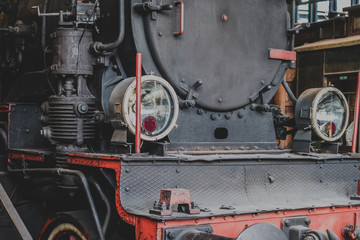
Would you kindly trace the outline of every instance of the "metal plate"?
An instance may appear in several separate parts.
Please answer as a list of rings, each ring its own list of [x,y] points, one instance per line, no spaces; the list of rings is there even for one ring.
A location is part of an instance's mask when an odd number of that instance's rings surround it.
[[[227,160],[227,155],[219,156],[218,161],[212,161],[204,156],[194,156],[191,161],[186,161],[186,155],[174,155],[178,161],[173,161],[149,156],[145,159],[138,158],[131,161],[122,162],[120,186],[121,201],[125,211],[137,215],[145,216],[155,219],[161,219],[161,216],[149,214],[149,210],[153,208],[154,201],[159,201],[160,189],[175,188],[182,188],[190,190],[191,200],[197,202],[201,210],[207,208],[209,212],[202,211],[199,215],[190,215],[176,212],[170,217],[163,217],[167,219],[183,219],[235,214],[253,213],[291,209],[301,209],[358,204],[358,201],[351,201],[349,196],[355,194],[357,186],[358,170],[358,164],[356,160],[349,160],[341,162],[341,158],[320,163],[316,160],[310,160],[298,155],[287,154],[283,156],[277,153],[272,160],[263,155],[243,155],[229,155],[232,159]],[[221,206],[232,206],[228,211]]]
[[[224,1],[212,0],[183,0],[185,7],[185,33],[180,36],[174,36],[174,32],[178,31],[180,18],[178,6],[170,11],[157,12],[156,19],[152,19],[152,14],[133,12],[132,20],[135,43],[138,51],[144,53],[143,64],[144,70],[148,73],[160,74],[173,85],[177,92],[183,96],[187,93],[181,88],[180,84],[192,85],[199,79],[203,80],[203,84],[197,90],[198,96],[197,103],[199,107],[215,111],[227,111],[239,108],[249,103],[249,97],[253,95],[256,90],[271,83],[279,69],[281,61],[268,59],[268,48],[286,49],[287,44],[286,25],[287,5],[285,0],[228,0]],[[151,0],[157,4],[168,4],[174,2],[169,0]],[[133,4],[143,2],[140,0],[132,0]],[[222,16],[227,16],[227,21],[222,20]]]

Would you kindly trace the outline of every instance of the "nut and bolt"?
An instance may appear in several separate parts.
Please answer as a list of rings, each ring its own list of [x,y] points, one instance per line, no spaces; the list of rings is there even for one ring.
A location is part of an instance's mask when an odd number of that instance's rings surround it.
[[[170,239],[174,239],[175,237],[175,236],[174,232],[169,232],[168,235],[169,240]]]

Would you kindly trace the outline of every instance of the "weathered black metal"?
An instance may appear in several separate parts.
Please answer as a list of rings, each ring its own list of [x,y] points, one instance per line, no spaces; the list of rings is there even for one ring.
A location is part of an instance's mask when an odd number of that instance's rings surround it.
[[[10,199],[7,194],[1,183],[0,184],[0,200],[6,212],[11,219],[16,228],[17,232],[18,232],[22,239],[29,239],[29,240],[33,239],[25,225],[21,219]]]
[[[328,155],[321,154],[297,155],[283,153],[285,154],[255,154],[233,155],[180,155],[176,154],[171,158],[161,157],[155,158],[151,155],[147,157],[135,157],[131,158],[123,156],[122,170],[120,182],[120,194],[123,207],[127,212],[155,219],[190,219],[233,214],[258,213],[284,210],[289,209],[302,209],[332,206],[354,205],[358,204],[358,200],[351,200],[349,196],[354,195],[357,189],[358,165],[357,160],[344,159],[342,155]],[[211,211],[203,211],[198,215],[190,215],[175,211],[171,216],[159,216],[149,213],[149,209],[153,209],[154,201],[158,201],[159,193],[162,188],[177,188],[190,189],[192,201],[196,202],[201,210],[206,208]],[[233,206],[234,210],[222,209],[222,205]]]
[[[77,170],[66,169],[60,168],[34,168],[30,169],[12,169],[8,171],[10,172],[26,174],[34,174],[38,173],[55,174],[60,174],[58,175],[64,174],[73,175],[77,176],[80,180],[85,192],[87,199],[89,203],[94,220],[99,236],[101,240],[105,240],[100,223],[100,222],[94,201],[90,191],[88,183],[86,177],[81,171]]]
[[[286,236],[285,235],[280,229],[273,225],[268,223],[258,223],[260,224],[255,224],[246,229],[238,236],[236,240],[251,240],[255,239],[270,240],[287,240]]]
[[[286,1],[229,1],[225,2],[211,1],[184,1],[186,6],[185,17],[186,32],[179,38],[172,36],[176,26],[176,11],[158,12],[159,17],[154,21],[149,14],[145,15],[135,10],[132,11],[132,26],[135,42],[138,52],[142,52],[144,57],[143,67],[146,73],[154,72],[161,75],[173,85],[184,99],[187,93],[179,86],[183,80],[188,85],[194,84],[199,78],[205,82],[198,90],[200,96],[196,103],[199,107],[215,111],[227,111],[236,109],[248,104],[251,93],[262,80],[266,86],[270,84],[277,72],[282,61],[270,60],[266,56],[268,48],[286,49],[287,38],[286,25],[287,6]],[[220,19],[224,13],[229,17],[226,23]],[[138,0],[132,0],[132,6],[143,2]],[[198,25],[198,21],[210,23],[206,25]],[[162,4],[168,4],[172,1],[163,1]],[[250,19],[253,24],[245,24]],[[217,99],[224,99],[221,103]],[[145,29],[140,32],[136,29]],[[265,19],[271,19],[270,23]],[[268,24],[264,25],[265,20]]]
[[[53,39],[54,52],[53,65],[51,65],[52,74],[60,74],[83,75],[81,74],[89,75],[93,75],[93,58],[89,51],[90,44],[92,41],[92,31],[88,29],[59,28],[51,35]]]

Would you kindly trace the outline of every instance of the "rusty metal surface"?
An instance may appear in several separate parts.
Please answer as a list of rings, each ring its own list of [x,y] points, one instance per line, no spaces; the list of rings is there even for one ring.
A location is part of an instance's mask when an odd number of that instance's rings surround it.
[[[15,208],[7,194],[1,183],[0,184],[0,200],[9,217],[10,217],[15,227],[22,239],[29,240],[33,239],[25,225]]]
[[[273,159],[266,158],[266,155],[260,154],[252,158],[248,155],[220,156],[215,160],[205,160],[206,156],[200,156],[187,157],[177,156],[178,161],[161,160],[150,156],[146,159],[139,157],[135,159],[122,162],[120,185],[121,202],[125,211],[131,214],[144,216],[156,219],[178,219],[197,218],[233,214],[239,214],[276,211],[287,209],[305,209],[321,207],[355,205],[360,202],[350,200],[350,196],[356,192],[358,172],[358,159],[344,161],[339,155],[328,155],[324,158],[320,157],[285,154],[281,159],[275,155]],[[149,209],[153,209],[154,201],[158,200],[160,190],[165,188],[180,188],[189,189],[194,202],[198,204],[202,212],[196,216],[176,212],[170,217],[163,217],[149,214]],[[331,160],[331,156],[336,159]]]

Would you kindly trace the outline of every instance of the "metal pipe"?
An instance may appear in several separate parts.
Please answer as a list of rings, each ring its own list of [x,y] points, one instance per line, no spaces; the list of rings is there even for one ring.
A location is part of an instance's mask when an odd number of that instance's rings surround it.
[[[296,13],[296,0],[293,0],[291,4],[291,22],[290,27],[292,30],[295,26],[296,16],[295,17]],[[294,51],[295,43],[295,33],[293,33],[291,37],[291,49],[289,50]]]
[[[41,40],[41,44],[43,51],[45,51],[46,45],[46,17],[44,17],[46,16],[42,17],[42,31]],[[47,8],[49,0],[45,0],[43,9],[43,13],[46,13],[47,12]]]
[[[109,199],[107,197],[102,190],[100,186],[96,180],[92,178],[89,179],[90,183],[92,183],[99,194],[102,200],[104,201],[106,209],[106,214],[103,225],[102,230],[102,231],[105,237],[107,229],[110,220],[111,212],[111,208]]]
[[[136,122],[135,141],[135,151],[136,153],[140,153],[141,135],[141,87],[142,63],[142,57],[141,53],[137,53],[136,56]]]
[[[355,102],[354,123],[353,133],[352,142],[352,153],[356,153],[356,148],[358,137],[358,129],[359,119],[360,101],[360,73],[358,73],[357,83],[356,98]]]
[[[119,0],[119,33],[117,38],[114,42],[108,43],[94,42],[96,43],[91,44],[91,47],[95,52],[110,51],[118,47],[123,41],[125,33],[125,13],[124,0]]]
[[[8,147],[8,138],[7,133],[4,129],[0,128],[0,134],[2,141],[3,141],[6,148]]]
[[[11,169],[7,170],[10,172],[29,173],[56,173],[60,175],[63,174],[75,175],[79,177],[81,181],[88,200],[98,233],[101,240],[105,240],[100,223],[100,222],[94,202],[93,198],[92,198],[88,183],[85,176],[81,171],[68,169],[58,168],[34,168],[32,169]]]
[[[4,210],[5,208],[7,214],[13,223],[17,231],[22,239],[32,240],[33,239],[31,235],[25,225],[15,208],[6,192],[1,183],[0,184],[0,201],[4,207]]]
[[[290,88],[287,83],[285,79],[285,77],[282,82],[282,84],[284,88],[289,96],[292,102],[295,104],[297,103],[297,100],[295,96]]]

